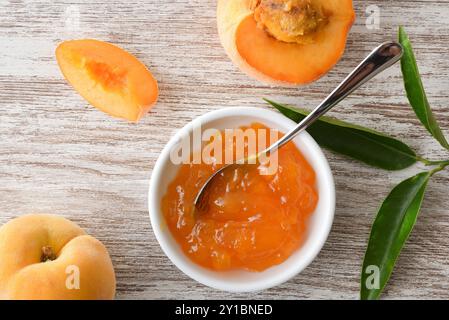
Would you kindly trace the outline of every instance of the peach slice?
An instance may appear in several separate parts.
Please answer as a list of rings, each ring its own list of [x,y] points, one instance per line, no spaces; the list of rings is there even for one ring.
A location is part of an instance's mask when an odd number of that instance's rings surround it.
[[[87,39],[81,40],[64,41],[56,48],[56,57],[61,70],[66,79],[75,89],[81,95],[91,104],[97,108],[115,117],[121,118],[136,122],[156,103],[158,96],[158,87],[157,82],[148,69],[135,56],[112,44],[96,40]]]

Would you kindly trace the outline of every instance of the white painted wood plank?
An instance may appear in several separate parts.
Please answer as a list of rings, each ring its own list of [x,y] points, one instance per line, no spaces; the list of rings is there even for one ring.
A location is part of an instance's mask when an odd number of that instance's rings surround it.
[[[159,153],[174,131],[205,112],[223,107],[246,106],[267,107],[260,98],[267,97],[311,108],[325,95],[378,43],[395,38],[398,25],[405,25],[414,43],[430,100],[445,131],[449,137],[449,77],[449,61],[446,54],[449,48],[449,1],[378,0],[354,1],[359,18],[349,38],[347,52],[336,68],[318,82],[300,89],[268,87],[246,77],[227,58],[217,36],[214,0],[60,1],[0,1],[0,224],[24,213],[43,212],[62,214],[79,223],[109,248],[117,274],[119,298],[306,298],[357,298],[361,265],[371,223],[381,201],[395,184],[419,169],[393,173],[380,171],[343,157],[327,152],[337,183],[337,212],[334,226],[328,242],[319,256],[303,273],[282,286],[256,294],[229,294],[206,288],[183,275],[163,254],[151,231],[147,210],[147,186],[152,169]],[[115,43],[135,54],[152,69],[160,84],[161,94],[159,104],[138,124],[129,124],[111,118],[89,106],[64,82],[52,54],[58,42],[72,38],[95,38]],[[448,192],[449,174],[446,170],[432,181],[417,226],[401,257],[385,294],[386,298],[449,298],[449,205],[445,198]],[[422,155],[431,158],[449,157],[418,123],[404,98],[398,65],[357,92],[332,113],[340,118],[386,132],[407,142]],[[381,30],[368,30],[365,26],[365,8],[372,3],[381,7]]]

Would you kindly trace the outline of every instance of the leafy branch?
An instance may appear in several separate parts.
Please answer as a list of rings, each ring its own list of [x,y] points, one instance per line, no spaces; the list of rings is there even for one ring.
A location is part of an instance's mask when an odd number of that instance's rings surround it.
[[[382,203],[372,227],[370,237],[365,255],[361,277],[361,288],[360,295],[361,299],[378,299],[388,282],[400,253],[411,232],[417,220],[429,181],[435,174],[449,167],[449,160],[430,160],[420,157],[406,144],[392,137],[376,131],[328,117],[323,117],[309,127],[308,131],[320,145],[333,151],[358,160],[375,167],[387,170],[399,170],[407,168],[419,161],[425,165],[435,167],[428,171],[422,172],[402,182],[394,188]],[[435,118],[427,98],[410,41],[404,29],[400,26],[399,33],[399,40],[404,49],[404,55],[401,61],[401,67],[406,94],[412,108],[420,121],[433,137],[445,148],[449,150],[449,144]],[[300,122],[307,116],[308,112],[303,110],[271,101],[265,100],[287,117],[296,122]]]

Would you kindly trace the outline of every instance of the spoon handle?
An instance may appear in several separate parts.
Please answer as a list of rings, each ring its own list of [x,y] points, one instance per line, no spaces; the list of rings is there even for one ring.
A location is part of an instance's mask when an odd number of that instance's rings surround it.
[[[329,96],[322,101],[320,105],[293,129],[285,135],[276,143],[272,145],[262,153],[266,154],[275,151],[287,143],[295,137],[301,132],[306,129],[319,118],[326,113],[349,95],[355,90],[364,84],[378,74],[395,64],[402,57],[403,49],[401,45],[395,42],[387,42],[374,49],[343,81]]]

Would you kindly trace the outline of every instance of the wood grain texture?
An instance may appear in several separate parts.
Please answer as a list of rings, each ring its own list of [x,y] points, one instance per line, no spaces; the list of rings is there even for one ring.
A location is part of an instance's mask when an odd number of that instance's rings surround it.
[[[371,224],[379,204],[395,184],[419,170],[419,166],[402,172],[384,172],[326,151],[335,176],[337,191],[337,208],[334,226],[327,243],[317,259],[302,273],[284,285],[257,294],[229,294],[207,288],[186,277],[163,254],[151,230],[147,209],[147,189],[151,172],[158,155],[173,133],[196,117],[214,109],[247,106],[267,107],[260,98],[266,97],[310,108],[315,105],[378,43],[396,38],[397,26],[404,24],[413,42],[429,98],[445,134],[449,137],[449,60],[446,55],[449,48],[449,1],[382,0],[354,1],[358,19],[350,35],[346,55],[329,74],[317,82],[301,89],[267,87],[246,77],[227,58],[217,36],[214,0],[58,1],[0,0],[0,224],[25,213],[38,212],[61,214],[78,223],[107,246],[113,259],[118,281],[118,298],[188,298],[357,299],[360,270]],[[111,118],[91,107],[65,83],[55,62],[54,50],[58,42],[72,38],[94,38],[113,42],[133,53],[151,68],[159,82],[161,94],[159,104],[138,124],[131,124]],[[384,296],[389,299],[412,298],[449,298],[449,204],[447,197],[449,186],[449,172],[445,171],[432,179],[418,223],[402,255]],[[434,159],[449,158],[449,154],[440,147],[418,123],[404,96],[399,67],[395,66],[347,99],[331,115],[388,133],[407,142],[423,156]],[[368,30],[365,25],[366,9],[371,4],[381,8],[380,30]]]

